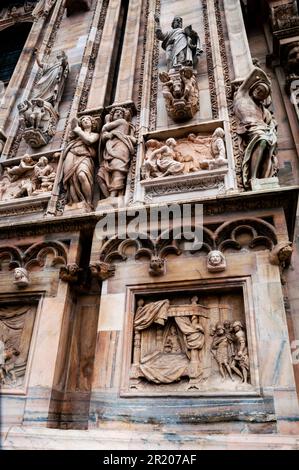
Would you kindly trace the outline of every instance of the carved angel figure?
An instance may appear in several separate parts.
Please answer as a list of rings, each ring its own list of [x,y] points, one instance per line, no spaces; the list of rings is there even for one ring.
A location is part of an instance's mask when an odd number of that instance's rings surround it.
[[[159,16],[155,15],[156,29],[156,36],[162,43],[162,47],[166,52],[167,69],[169,70],[178,65],[189,66],[196,66],[197,58],[202,52],[200,41],[198,34],[193,30],[191,24],[183,29],[183,21],[181,17],[175,16],[171,24],[172,30],[163,33],[160,24]]]
[[[130,111],[122,107],[116,107],[111,112],[105,124],[102,129],[100,148],[101,160],[99,170],[97,176],[99,185],[102,192],[105,197],[118,197],[124,194],[127,175],[129,170],[130,159],[134,152],[134,146],[136,140],[132,133],[133,127],[130,122],[131,118]]]
[[[277,146],[277,134],[276,130],[277,126],[276,122],[268,108],[271,98],[271,84],[269,79],[265,72],[258,67],[254,67],[252,71],[242,84],[236,94],[234,100],[234,110],[239,123],[237,131],[241,138],[244,149],[244,155],[242,165],[243,182],[245,189],[251,188],[251,180],[255,178],[268,178],[274,176],[276,171],[277,161],[275,154]]]
[[[99,140],[99,133],[95,131],[95,122],[93,118],[89,116],[84,116],[79,119],[73,118],[71,125],[74,137],[64,151],[63,176],[63,184],[67,194],[67,199],[70,206],[74,203],[85,202],[91,207],[92,203],[94,183],[94,160],[96,156],[96,150],[93,145]]]

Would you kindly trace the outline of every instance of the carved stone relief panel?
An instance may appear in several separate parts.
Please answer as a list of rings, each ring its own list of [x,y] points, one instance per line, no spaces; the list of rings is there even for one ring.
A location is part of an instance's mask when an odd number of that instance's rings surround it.
[[[171,136],[167,138],[157,133],[157,139],[155,133],[148,135],[145,141],[143,162],[141,166],[141,183],[145,190],[146,197],[149,198],[165,194],[189,192],[194,190],[217,189],[224,188],[225,184],[225,175],[228,169],[228,163],[226,155],[225,135],[224,130],[220,127],[213,130],[206,131],[200,131],[201,125],[198,129],[190,128],[190,131],[185,131],[184,135],[173,131]]]
[[[9,201],[15,199],[40,195],[50,193],[53,187],[56,175],[58,153],[55,153],[47,157],[45,156],[31,156],[27,154],[22,157],[17,163],[11,166],[4,167],[2,175],[0,178],[0,201]]]
[[[194,392],[206,394],[254,393],[254,382],[250,374],[251,363],[248,351],[248,342],[243,291],[241,287],[236,285],[228,290],[224,284],[221,288],[186,292],[150,294],[136,296],[131,319],[131,332],[132,344],[129,351],[130,363],[123,382],[123,392],[131,394],[182,394]]]
[[[0,390],[4,391],[6,390],[17,389],[23,386],[26,372],[29,352],[36,312],[36,305],[25,304],[5,304],[0,302]]]

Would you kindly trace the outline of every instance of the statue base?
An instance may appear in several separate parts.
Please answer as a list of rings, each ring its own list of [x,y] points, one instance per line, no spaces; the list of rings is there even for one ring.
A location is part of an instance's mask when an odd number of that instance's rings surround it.
[[[78,202],[80,203],[67,204],[64,209],[64,212],[81,212],[88,213],[93,211],[93,207],[84,201]]]
[[[124,198],[123,196],[120,196],[116,197],[109,197],[105,199],[99,200],[96,209],[96,211],[100,211],[105,210],[111,208],[111,206],[114,208],[121,208],[125,206],[124,202]]]
[[[280,188],[279,180],[278,177],[273,177],[269,178],[261,178],[263,179],[253,178],[251,181],[251,188],[253,191],[257,191],[273,189]]]

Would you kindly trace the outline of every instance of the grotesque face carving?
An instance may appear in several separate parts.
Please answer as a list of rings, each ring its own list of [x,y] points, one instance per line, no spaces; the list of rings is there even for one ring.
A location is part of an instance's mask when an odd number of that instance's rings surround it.
[[[22,268],[18,267],[20,268],[15,268],[14,273],[14,283],[19,287],[27,287],[29,284],[29,276],[27,270],[24,268]]]
[[[209,271],[213,272],[222,271],[226,269],[226,262],[224,256],[221,252],[217,250],[213,250],[208,254],[207,263],[207,267]]]

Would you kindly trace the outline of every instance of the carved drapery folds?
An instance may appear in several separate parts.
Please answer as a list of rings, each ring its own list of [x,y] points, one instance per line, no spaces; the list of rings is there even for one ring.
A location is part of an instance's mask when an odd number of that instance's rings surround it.
[[[117,199],[117,198],[124,195],[125,191],[127,177],[129,170],[131,158],[135,151],[136,140],[134,136],[134,128],[131,122],[131,111],[127,108],[120,106],[112,108],[110,112],[106,117],[106,121],[102,129],[99,150],[99,156],[100,162],[97,177],[98,184],[101,192],[102,198],[109,198],[110,203]]]
[[[204,135],[189,133],[186,137],[178,139],[168,138],[165,142],[155,139],[150,139],[145,142],[145,158],[142,166],[141,173],[143,179],[147,179],[160,178],[168,176],[183,175],[198,172],[204,170],[213,170],[219,168],[225,168],[227,165],[226,150],[224,140],[224,130],[219,127],[214,131],[212,135]]]
[[[58,110],[69,69],[67,56],[64,51],[59,51],[54,53],[54,57],[51,55],[47,63],[42,63],[36,54],[37,60],[40,70],[29,99],[24,101],[18,105],[23,139],[33,148],[38,148],[47,145],[55,134],[59,116]]]
[[[77,208],[81,207],[88,211],[92,210],[93,206],[94,179],[95,159],[97,155],[95,145],[99,139],[98,124],[96,120],[90,116],[84,115],[79,120],[76,118],[72,119],[71,128],[70,141],[63,153],[63,159],[62,182],[66,196],[67,204],[66,209]]]
[[[56,175],[56,170],[57,164],[55,160],[59,154],[57,152],[49,158],[45,156],[39,157],[37,161],[27,154],[22,158],[18,164],[10,167],[5,167],[2,175],[0,178],[0,201],[6,201],[19,198],[41,195],[48,193],[52,190]]]
[[[145,302],[144,298],[138,299],[133,321],[132,359],[129,374],[129,388],[142,391],[151,390],[183,391],[194,390],[238,390],[250,388],[250,369],[245,326],[241,320],[243,314],[242,309],[242,297],[233,293],[235,306],[231,308],[227,302],[229,297],[222,297],[223,303],[219,303],[219,298],[214,292],[208,300],[204,297],[195,295],[189,299],[169,298]],[[224,320],[213,323],[215,319],[220,317]]]
[[[11,304],[6,306],[0,306],[0,389],[4,390],[6,389],[17,388],[23,385],[26,369],[31,338],[32,334],[35,317],[36,307],[32,305],[25,305],[19,306]]]
[[[240,148],[243,154],[242,169],[242,176],[244,188],[248,190],[252,188],[256,180],[261,179],[270,178],[276,175],[278,171],[278,165],[276,156],[277,148],[277,124],[269,109],[268,109],[271,102],[271,84],[269,79],[265,72],[258,67],[254,67],[252,71],[239,88],[234,97],[234,111],[238,121],[237,133],[239,134],[241,141]]]
[[[0,127],[0,158],[2,153],[6,140],[6,136],[3,130]]]
[[[161,28],[159,16],[155,15],[156,29],[156,36],[162,43],[162,47],[166,52],[167,72],[161,72],[159,76],[162,86],[162,91],[168,115],[175,121],[179,122],[189,120],[195,115],[199,108],[199,93],[196,76],[194,69],[196,65],[198,56],[202,53],[200,41],[198,34],[193,30],[191,24],[183,29],[183,21],[181,17],[174,17],[171,30],[164,33]]]

